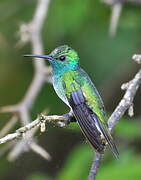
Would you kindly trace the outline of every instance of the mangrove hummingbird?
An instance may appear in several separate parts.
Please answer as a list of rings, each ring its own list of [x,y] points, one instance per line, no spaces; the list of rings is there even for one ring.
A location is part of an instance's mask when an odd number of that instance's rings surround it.
[[[98,153],[103,153],[106,144],[108,144],[111,151],[112,151],[116,158],[118,158],[118,152],[116,146],[110,133],[106,122],[105,111],[104,107],[103,102],[96,88],[87,74],[84,70],[80,68],[79,59],[77,52],[67,45],[62,46],[58,47],[52,51],[49,55],[32,55],[28,54],[23,56],[27,56],[33,57],[42,58],[49,61],[52,67],[53,81],[53,86],[58,96],[70,107],[72,116],[78,123],[83,133],[89,142],[95,149]]]

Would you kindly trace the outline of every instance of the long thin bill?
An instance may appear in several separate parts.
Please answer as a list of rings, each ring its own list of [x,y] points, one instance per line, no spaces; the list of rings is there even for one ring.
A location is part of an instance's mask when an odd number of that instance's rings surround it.
[[[40,58],[52,60],[53,58],[51,56],[47,55],[36,55],[30,54],[26,54],[22,56],[27,57],[29,57]]]

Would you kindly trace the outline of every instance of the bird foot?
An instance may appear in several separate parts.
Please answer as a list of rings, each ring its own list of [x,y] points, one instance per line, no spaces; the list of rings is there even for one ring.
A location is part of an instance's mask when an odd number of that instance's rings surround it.
[[[63,116],[66,120],[64,123],[67,125],[73,122],[76,122],[76,120],[72,112],[70,110],[70,112],[63,115]]]

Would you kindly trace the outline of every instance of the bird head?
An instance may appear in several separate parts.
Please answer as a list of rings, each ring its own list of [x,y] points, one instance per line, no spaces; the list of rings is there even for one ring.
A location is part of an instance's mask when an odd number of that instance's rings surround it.
[[[79,57],[77,53],[77,52],[67,45],[62,45],[64,46],[60,46],[56,48],[48,55],[37,55],[27,54],[23,56],[28,57],[43,58],[44,60],[48,60],[52,66],[54,70],[65,71],[77,68],[79,63]]]

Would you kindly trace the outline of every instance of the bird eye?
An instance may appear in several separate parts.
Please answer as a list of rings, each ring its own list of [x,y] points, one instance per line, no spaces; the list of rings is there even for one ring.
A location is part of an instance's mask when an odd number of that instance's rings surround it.
[[[60,56],[59,59],[60,61],[64,61],[66,58],[66,56]]]

